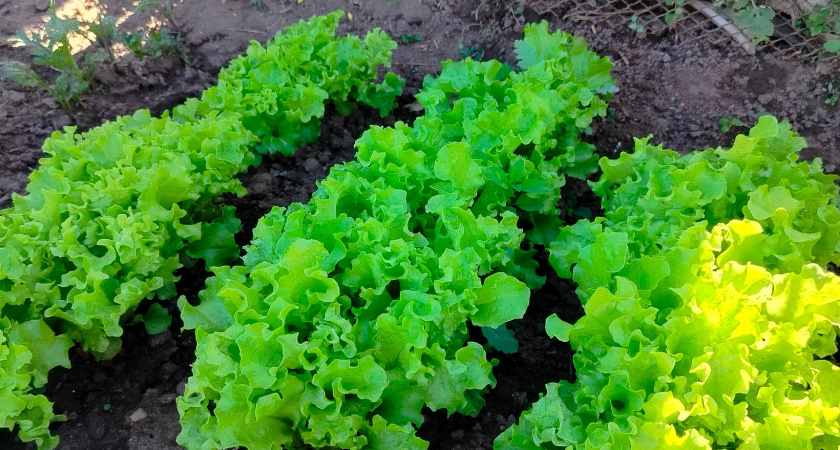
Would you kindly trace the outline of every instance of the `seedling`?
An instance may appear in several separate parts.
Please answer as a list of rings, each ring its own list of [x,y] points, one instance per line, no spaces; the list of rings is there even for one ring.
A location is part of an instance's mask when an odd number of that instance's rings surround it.
[[[176,33],[170,33],[165,28],[145,35],[141,33],[129,33],[120,31],[117,26],[117,21],[115,17],[106,15],[97,23],[87,25],[96,38],[94,42],[101,48],[113,67],[116,63],[116,58],[113,52],[113,44],[118,42],[124,45],[141,60],[147,57],[156,58],[161,56],[171,49],[180,55],[185,62],[189,64],[189,60],[180,44],[180,35]]]
[[[120,33],[117,27],[117,18],[105,15],[100,22],[88,25],[89,29],[95,36],[95,42],[107,56],[109,62],[112,66],[116,66],[116,58],[113,51],[113,43],[120,41]]]
[[[477,45],[466,47],[459,50],[457,53],[465,59],[469,57],[473,60],[477,61],[481,61],[484,55],[484,50],[481,46]]]
[[[773,20],[775,17],[775,13],[773,9],[769,7],[761,5],[753,5],[737,12],[734,18],[735,23],[742,28],[749,37],[756,43],[762,42],[768,39],[772,34],[774,29]]]
[[[180,34],[176,33],[171,33],[164,29],[150,34],[143,46],[142,51],[146,57],[157,58],[162,56],[169,51],[173,51],[178,54],[185,64],[190,65],[190,60],[183,47],[180,43]]]
[[[639,35],[641,35],[645,33],[645,27],[638,21],[638,17],[634,14],[631,18],[630,24],[627,27],[634,31]]]
[[[177,23],[175,19],[171,0],[163,0],[161,1],[149,1],[140,3],[135,9],[136,12],[140,12],[147,8],[156,8],[162,12],[167,21],[172,32],[163,27],[155,32],[149,34],[144,45],[140,46],[137,41],[137,38],[133,36],[124,41],[127,47],[141,59],[145,56],[156,58],[162,56],[167,50],[171,49],[178,53],[185,64],[190,64],[190,60],[180,43],[180,36],[183,29]],[[251,4],[255,6],[261,6],[260,0],[252,0]]]
[[[175,20],[172,3],[171,0],[163,0],[161,1],[148,1],[140,3],[135,9],[136,12],[140,12],[145,9],[150,7],[152,8],[156,8],[161,11],[168,22],[173,31],[177,33],[181,33],[182,29]]]
[[[49,8],[49,19],[45,24],[45,36],[33,32],[31,36],[22,31],[18,31],[14,38],[9,39],[9,43],[16,47],[25,47],[29,49],[35,63],[51,67],[60,73],[52,86],[39,76],[27,65],[20,63],[4,63],[0,72],[0,77],[25,86],[41,87],[48,91],[69,114],[71,103],[79,102],[79,96],[87,90],[92,77],[95,61],[90,56],[85,60],[84,70],[79,66],[70,49],[69,36],[79,31],[80,23],[76,20],[59,18],[56,14],[55,0],[51,0]]]
[[[403,44],[406,44],[414,42],[418,42],[423,40],[423,36],[419,34],[402,34],[401,36],[401,40]]]
[[[739,119],[735,118],[720,118],[718,121],[721,133],[727,133],[733,128],[742,126],[743,124]]]
[[[121,36],[121,41],[138,59],[143,60],[145,56],[143,49],[143,35],[139,33],[123,33]]]
[[[827,97],[824,103],[834,107],[838,103],[838,98],[840,98],[840,86],[834,86],[833,81],[829,81],[826,86],[825,89],[827,93]]]
[[[665,15],[665,23],[670,24],[676,20],[683,17],[685,12],[684,7],[685,0],[665,0],[665,4],[669,7],[669,11]]]
[[[15,61],[4,61],[0,63],[0,80],[9,80],[22,86],[31,87],[39,87],[49,92],[66,112],[70,113],[70,104],[68,99],[58,93],[50,84],[45,81],[28,65]]]
[[[731,11],[734,15],[733,19],[736,25],[740,28],[755,42],[767,41],[774,32],[776,25],[788,21],[783,18],[792,11],[784,11],[781,18],[773,8],[779,6],[779,2],[772,2],[768,0],[714,0],[713,7],[715,11]],[[805,35],[827,37],[824,48],[828,52],[840,52],[840,43],[834,35],[840,34],[840,21],[837,16],[840,12],[840,0],[828,0],[807,4],[808,8],[794,7],[793,16],[793,23],[796,28]],[[676,0],[665,0],[667,6]]]

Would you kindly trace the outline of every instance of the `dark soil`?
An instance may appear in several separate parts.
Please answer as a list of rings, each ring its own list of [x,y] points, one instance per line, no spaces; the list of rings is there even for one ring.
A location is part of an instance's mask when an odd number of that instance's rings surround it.
[[[85,106],[66,116],[44,92],[0,81],[0,207],[10,206],[12,192],[24,193],[29,173],[37,167],[42,141],[56,129],[72,124],[83,130],[144,107],[158,114],[211,86],[219,69],[246,48],[250,39],[264,41],[278,30],[302,18],[340,8],[353,14],[353,21],[345,20],[340,32],[358,34],[380,26],[398,41],[402,35],[421,34],[424,40],[400,46],[394,56],[394,70],[409,81],[394,117],[382,119],[369,110],[360,110],[345,118],[329,111],[323,122],[321,138],[292,157],[268,160],[242,177],[249,192],[245,199],[230,199],[244,225],[238,242],[246,244],[256,220],[273,206],[305,201],[332,165],[353,158],[353,142],[370,124],[391,125],[395,120],[412,121],[411,102],[425,75],[438,71],[440,60],[461,58],[467,49],[483,52],[484,56],[514,63],[513,41],[520,38],[524,23],[541,19],[527,8],[519,15],[517,1],[391,0],[262,0],[260,8],[245,0],[184,0],[176,5],[175,14],[185,32],[183,43],[193,65],[187,67],[176,55],[145,63],[127,58],[120,61],[121,73],[100,70],[98,87],[84,96]],[[738,118],[748,126],[763,112],[789,120],[811,145],[802,155],[823,158],[826,170],[837,174],[840,163],[840,106],[825,105],[827,81],[840,85],[840,72],[828,64],[779,59],[766,55],[751,58],[734,47],[703,46],[702,39],[677,44],[672,36],[637,38],[631,30],[609,28],[608,23],[581,23],[550,16],[551,25],[588,39],[595,50],[612,58],[620,91],[611,102],[611,120],[594,123],[590,140],[602,155],[612,155],[632,147],[632,138],[652,134],[669,148],[684,152],[699,148],[729,145],[741,127],[725,135],[720,132],[718,118]],[[189,374],[195,344],[192,332],[181,332],[174,301],[166,304],[176,318],[167,332],[148,337],[142,325],[125,327],[123,350],[111,361],[96,362],[88,356],[71,350],[72,369],[53,370],[46,394],[55,404],[55,412],[67,414],[68,420],[51,427],[61,437],[60,449],[176,449],[175,437],[180,429],[174,400]],[[569,322],[583,314],[572,284],[553,275],[542,253],[540,263],[548,278],[545,287],[533,293],[527,317],[510,324],[521,344],[516,355],[490,354],[500,361],[494,372],[498,385],[486,395],[487,405],[476,418],[430,411],[419,435],[431,442],[430,449],[490,449],[494,438],[539,396],[547,382],[573,379],[570,348],[544,335],[544,320],[552,312]],[[44,0],[0,0],[0,39],[42,21]],[[178,292],[194,300],[207,274],[200,267],[182,271]],[[597,209],[584,183],[569,183],[578,203]],[[28,60],[27,54],[0,41],[0,59]],[[0,449],[27,449],[7,432],[0,432]],[[111,12],[132,9],[131,0],[102,0]],[[139,14],[128,18],[125,27],[142,28],[150,17]],[[75,0],[76,8],[93,8],[95,0]],[[58,0],[59,7],[70,4],[70,0]]]

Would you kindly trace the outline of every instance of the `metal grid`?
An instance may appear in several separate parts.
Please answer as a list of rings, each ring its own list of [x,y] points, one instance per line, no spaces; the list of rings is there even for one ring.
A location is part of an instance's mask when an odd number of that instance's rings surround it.
[[[733,25],[723,28],[717,25],[710,16],[711,8],[702,8],[709,5],[701,1],[686,2],[684,14],[667,24],[665,18],[668,11],[660,0],[526,0],[526,5],[539,14],[551,14],[608,26],[614,29],[627,28],[633,23],[642,27],[644,34],[655,35],[671,34],[677,41],[699,41],[714,45],[732,45],[743,48],[746,52],[752,54],[757,50],[771,53],[786,59],[799,57],[810,58],[821,56],[836,61],[840,59],[823,51],[823,40],[798,31],[793,22],[792,18],[783,12],[776,11],[774,33],[768,40],[755,45]]]

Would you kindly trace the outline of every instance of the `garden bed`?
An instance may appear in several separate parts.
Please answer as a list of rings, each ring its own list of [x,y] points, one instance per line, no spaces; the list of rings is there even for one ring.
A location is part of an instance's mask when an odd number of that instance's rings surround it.
[[[9,206],[11,192],[23,192],[30,172],[37,166],[42,141],[58,127],[74,124],[82,130],[145,107],[158,114],[213,85],[219,69],[245,49],[250,39],[264,41],[280,29],[303,18],[342,8],[354,16],[343,22],[339,32],[359,34],[379,26],[400,43],[401,36],[420,35],[423,40],[400,45],[394,53],[394,71],[408,80],[394,115],[381,119],[372,109],[361,109],[346,118],[328,109],[318,141],[301,149],[292,157],[267,161],[241,177],[249,193],[243,199],[230,199],[244,225],[237,239],[241,246],[249,242],[254,224],[273,206],[305,201],[332,165],[354,158],[353,142],[370,124],[391,125],[398,119],[409,123],[417,113],[412,95],[420,88],[424,75],[440,71],[439,61],[473,55],[514,63],[513,41],[521,38],[524,24],[541,18],[515,2],[467,2],[419,0],[335,1],[306,0],[302,3],[265,0],[258,7],[245,0],[208,2],[186,0],[174,9],[185,31],[183,42],[193,65],[187,66],[175,55],[122,74],[100,73],[101,85],[84,96],[85,106],[66,116],[43,91],[0,83],[0,207]],[[676,43],[671,36],[639,38],[630,30],[616,32],[593,24],[568,21],[547,16],[552,28],[565,30],[587,39],[594,51],[612,58],[619,91],[610,102],[611,118],[596,121],[589,138],[601,155],[610,156],[632,148],[632,138],[654,134],[654,140],[680,152],[729,144],[740,127],[723,134],[718,119],[735,117],[748,126],[766,112],[788,121],[811,145],[802,154],[803,158],[822,157],[827,172],[840,173],[840,106],[827,105],[825,87],[839,73],[829,63],[780,60],[768,55],[746,56],[735,46],[707,47],[700,42]],[[194,356],[195,340],[176,318],[167,332],[149,337],[142,325],[127,326],[122,351],[112,360],[100,362],[72,349],[72,369],[52,370],[45,395],[55,402],[55,412],[68,414],[68,420],[50,428],[61,438],[61,449],[174,449],[179,426],[174,397],[182,392]],[[494,438],[536,400],[548,382],[574,379],[570,346],[548,338],[542,326],[552,313],[571,323],[583,314],[572,282],[558,278],[541,253],[539,273],[549,277],[544,287],[533,293],[526,318],[511,323],[521,346],[515,355],[489,354],[501,361],[494,371],[498,384],[486,397],[487,405],[476,418],[428,412],[418,435],[431,442],[430,449],[490,449]],[[0,37],[39,22],[44,14],[39,1],[23,2],[0,0]],[[199,269],[182,269],[178,292],[194,300],[208,273]],[[582,182],[569,182],[563,197],[597,212],[597,201]],[[27,60],[25,52],[0,45],[0,59]],[[0,433],[0,448],[26,448],[7,433]],[[114,10],[130,8],[130,1],[116,0],[101,2]],[[473,338],[482,341],[480,330],[472,329]],[[178,317],[174,300],[167,308]]]

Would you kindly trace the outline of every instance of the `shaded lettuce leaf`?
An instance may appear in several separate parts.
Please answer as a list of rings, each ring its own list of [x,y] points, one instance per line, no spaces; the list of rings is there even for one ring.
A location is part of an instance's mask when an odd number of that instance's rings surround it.
[[[505,324],[495,327],[484,326],[481,328],[483,336],[487,339],[488,343],[487,345],[506,354],[515,354],[518,350],[519,344],[514,332],[507,328]]]

